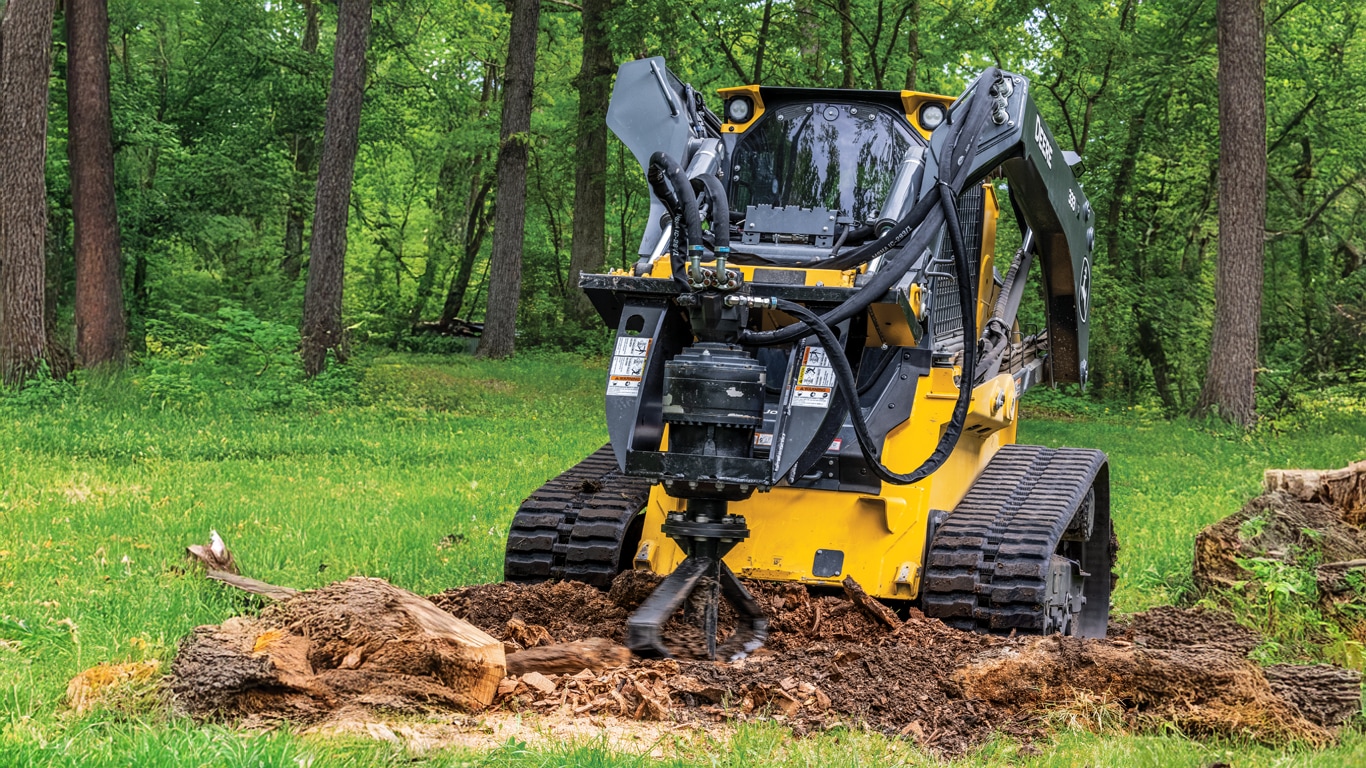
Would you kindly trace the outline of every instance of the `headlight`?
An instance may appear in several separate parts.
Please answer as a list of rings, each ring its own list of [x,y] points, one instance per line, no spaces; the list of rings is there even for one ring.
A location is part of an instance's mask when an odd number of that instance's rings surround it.
[[[748,97],[738,96],[727,101],[725,105],[725,112],[727,120],[732,123],[742,124],[748,121],[753,112],[753,105],[751,101]]]
[[[946,118],[946,109],[942,104],[935,102],[927,102],[920,107],[918,117],[920,125],[925,130],[932,131],[942,124]]]

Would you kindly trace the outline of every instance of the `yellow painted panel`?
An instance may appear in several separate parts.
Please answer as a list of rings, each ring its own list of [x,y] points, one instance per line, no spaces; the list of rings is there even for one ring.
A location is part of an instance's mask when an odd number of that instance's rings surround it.
[[[734,96],[747,96],[752,100],[753,110],[749,120],[742,124],[731,123],[726,115],[722,115],[723,123],[722,130],[727,133],[743,133],[764,113],[765,109],[759,85],[745,85],[718,89],[718,93],[722,96],[723,100],[727,100]]]
[[[880,495],[781,487],[729,505],[729,512],[744,516],[752,534],[727,555],[726,562],[741,577],[834,586],[850,575],[872,595],[894,599],[916,598],[930,510],[952,510],[1000,446],[1015,442],[1014,419],[988,434],[965,433],[944,465],[932,476],[912,486],[883,485]],[[901,474],[913,470],[931,453],[952,413],[954,390],[948,399],[930,397],[934,385],[953,387],[953,369],[935,369],[930,376],[921,378],[911,418],[888,435],[885,453],[889,468]],[[663,575],[672,572],[683,559],[683,552],[660,531],[668,512],[683,511],[686,502],[668,496],[656,485],[647,506],[642,544],[651,569]],[[844,552],[843,570],[835,576],[822,579],[810,573],[817,548]],[[995,378],[975,390],[974,402],[999,394],[1002,384]],[[897,571],[907,564],[905,584],[897,584]]]

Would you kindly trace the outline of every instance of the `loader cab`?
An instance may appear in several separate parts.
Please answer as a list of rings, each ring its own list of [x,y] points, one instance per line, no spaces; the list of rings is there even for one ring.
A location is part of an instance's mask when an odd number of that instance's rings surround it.
[[[942,122],[952,98],[912,92],[742,86],[720,90],[725,100],[721,133],[730,167],[724,169],[733,222],[739,222],[744,249],[775,260],[810,258],[812,248],[828,249],[837,243],[849,246],[874,238],[913,203],[923,180],[924,159],[930,131]]]

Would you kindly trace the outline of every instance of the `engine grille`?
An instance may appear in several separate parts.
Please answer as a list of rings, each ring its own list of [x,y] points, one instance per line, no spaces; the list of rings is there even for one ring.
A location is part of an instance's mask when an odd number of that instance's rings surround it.
[[[932,287],[933,297],[932,326],[936,342],[940,343],[962,337],[962,319],[955,268],[945,236],[941,233],[937,251],[946,262],[938,266],[936,270],[947,274],[935,278]],[[957,206],[963,240],[969,253],[969,279],[973,285],[977,283],[982,241],[985,193],[981,185],[977,185],[967,190],[960,196]]]

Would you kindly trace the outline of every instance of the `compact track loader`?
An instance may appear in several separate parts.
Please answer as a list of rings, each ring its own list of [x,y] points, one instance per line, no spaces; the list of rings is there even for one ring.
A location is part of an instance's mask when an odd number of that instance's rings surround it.
[[[1114,552],[1106,455],[1096,450],[1017,446],[1018,399],[1037,382],[1086,382],[1094,212],[1071,170],[1076,156],[1062,152],[1031,98],[1028,79],[993,68],[984,72],[957,98],[914,92],[744,87],[722,89],[724,112],[718,117],[656,57],[620,67],[607,123],[641,163],[651,191],[651,209],[634,269],[580,276],[580,285],[616,336],[605,395],[610,443],[532,494],[515,514],[507,541],[505,576],[509,581],[578,580],[606,588],[622,569],[648,569],[667,577],[629,620],[627,644],[641,656],[673,655],[660,627],[681,608],[700,625],[708,656],[736,659],[763,645],[767,620],[738,577],[836,587],[850,576],[877,598],[910,603],[956,627],[983,632],[1104,635],[1108,617]],[[1006,264],[996,261],[997,176],[1004,177],[1023,243]],[[1047,328],[1022,336],[1016,317],[1033,261],[1042,275]],[[722,598],[737,612],[737,630],[717,644],[717,609]]]

